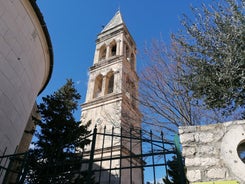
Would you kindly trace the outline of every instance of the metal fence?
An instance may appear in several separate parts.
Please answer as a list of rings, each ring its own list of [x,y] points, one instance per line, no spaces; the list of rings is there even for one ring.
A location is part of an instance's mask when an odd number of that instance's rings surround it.
[[[77,152],[79,158],[74,164],[79,165],[79,169],[74,172],[73,176],[86,173],[82,183],[92,183],[90,178],[94,178],[94,183],[105,184],[139,184],[143,183],[148,184],[159,184],[164,183],[163,178],[168,178],[171,180],[172,175],[169,175],[169,170],[171,170],[169,163],[174,158],[176,158],[176,166],[180,184],[186,183],[183,162],[181,155],[178,135],[173,142],[166,141],[163,133],[155,135],[150,131],[148,132],[131,128],[126,130],[122,128],[113,128],[109,129],[105,128],[95,128],[91,134],[85,138],[91,140],[90,144],[78,153]],[[28,163],[29,156],[27,151],[27,153],[8,155],[3,154],[0,158],[0,178],[2,178],[2,183],[28,183],[28,172],[31,172]],[[47,177],[52,169],[57,168],[58,165],[63,163],[56,163],[56,166],[49,165],[50,171],[47,170]],[[73,179],[62,183],[75,183]]]
[[[5,148],[5,149],[2,156],[0,156],[0,183],[4,184],[8,183],[9,184],[20,183],[20,184],[24,183],[25,177],[28,170],[26,169],[28,168],[27,166],[28,152],[22,153],[6,154],[7,148]]]

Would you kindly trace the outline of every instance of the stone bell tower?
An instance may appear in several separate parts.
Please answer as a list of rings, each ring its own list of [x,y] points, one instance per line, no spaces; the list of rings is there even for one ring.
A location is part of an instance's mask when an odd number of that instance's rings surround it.
[[[137,99],[138,97],[138,77],[136,73],[136,45],[125,24],[122,18],[120,11],[119,10],[99,34],[96,41],[96,45],[93,64],[90,68],[89,73],[89,78],[86,99],[85,103],[82,106],[82,122],[86,122],[91,121],[91,129],[97,125],[98,132],[103,132],[105,125],[108,132],[114,127],[114,134],[122,134],[122,132],[129,132],[129,128],[140,129],[141,125],[141,115],[138,109]],[[122,138],[118,138],[118,140],[113,142],[113,155],[122,155],[131,152],[135,154],[139,154],[142,146],[138,143],[135,143],[133,151],[128,151],[129,144],[123,142]],[[142,173],[141,169],[138,169],[131,178],[132,183],[142,183]],[[129,173],[125,171],[119,173],[118,178],[121,178],[121,183],[129,183]],[[112,165],[117,168],[130,161],[123,161],[123,163],[118,160],[114,160]],[[95,149],[101,149],[102,141],[98,136],[96,143]],[[105,152],[103,157],[106,157],[106,147],[111,147],[109,139],[103,143]],[[96,156],[97,152],[94,156],[99,158],[99,154]],[[139,164],[137,160],[133,163]],[[105,163],[102,167],[107,167]],[[124,131],[120,131],[122,127]],[[104,183],[108,183],[105,180]],[[122,149],[123,146],[124,152]]]

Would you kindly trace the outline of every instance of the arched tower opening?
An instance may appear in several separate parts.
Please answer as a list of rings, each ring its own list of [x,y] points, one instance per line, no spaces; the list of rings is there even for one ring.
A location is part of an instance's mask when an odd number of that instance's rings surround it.
[[[111,71],[107,74],[106,79],[106,85],[105,94],[109,94],[113,92],[114,90],[114,75],[113,71]]]
[[[102,45],[99,50],[99,61],[106,59],[106,45]]]
[[[102,95],[102,87],[103,81],[103,77],[101,74],[99,75],[95,78],[94,87],[93,98],[94,98],[98,97]]]
[[[115,41],[116,40],[113,40],[110,45],[110,56],[113,57],[111,56],[116,56],[117,50],[117,45]]]

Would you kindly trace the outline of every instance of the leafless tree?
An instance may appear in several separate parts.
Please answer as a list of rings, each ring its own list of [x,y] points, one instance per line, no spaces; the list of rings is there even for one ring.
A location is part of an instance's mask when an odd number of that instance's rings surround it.
[[[196,125],[214,123],[216,123],[224,120],[222,116],[215,110],[210,110],[206,109],[202,101],[193,98],[190,91],[181,83],[182,77],[185,70],[181,56],[182,54],[177,44],[173,42],[170,46],[166,46],[162,40],[154,40],[150,45],[146,46],[143,56],[146,61],[146,66],[140,71],[140,84],[139,88],[141,111],[144,117],[143,120],[145,125],[161,130],[168,130],[167,132],[176,133],[179,126]]]

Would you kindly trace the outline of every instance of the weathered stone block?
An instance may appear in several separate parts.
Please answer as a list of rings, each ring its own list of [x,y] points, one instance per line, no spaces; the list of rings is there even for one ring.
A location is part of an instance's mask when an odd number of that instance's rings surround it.
[[[197,126],[183,126],[179,128],[179,132],[180,134],[185,133],[189,133],[196,132]]]
[[[219,129],[222,125],[223,124],[210,124],[212,125],[203,126],[199,126],[198,132],[199,130],[199,132],[212,131]]]
[[[194,139],[194,134],[192,133],[186,133],[188,134],[184,134],[180,135],[180,142],[183,144],[192,142],[196,139]]]
[[[178,131],[180,133],[178,134],[183,134],[185,132],[183,128],[181,126]]]
[[[182,155],[185,156],[190,156],[195,155],[196,151],[196,148],[194,147],[187,147],[182,151]]]
[[[213,166],[218,164],[219,160],[218,158],[210,157],[206,158],[201,158],[200,161],[201,162],[200,165],[203,166]]]
[[[189,182],[194,182],[202,180],[201,179],[201,171],[199,170],[189,170],[187,173],[187,180],[188,178]]]
[[[225,179],[226,174],[227,170],[226,168],[213,168],[211,169],[206,172],[206,176],[211,179]]]
[[[201,133],[196,133],[194,137],[195,137],[195,141],[198,142],[204,143],[208,143],[212,142],[214,138],[213,137],[213,133],[209,132],[199,132]]]
[[[187,167],[192,166],[199,166],[200,164],[200,158],[186,158],[185,160],[185,164]]]
[[[217,164],[219,160],[219,159],[211,157],[205,158],[195,157],[193,158],[186,158],[185,160],[185,164],[187,167],[190,166],[212,166],[217,165]]]
[[[197,149],[198,153],[198,154],[203,156],[204,155],[218,155],[219,152],[217,147],[215,147],[211,145],[203,145],[201,146]]]

